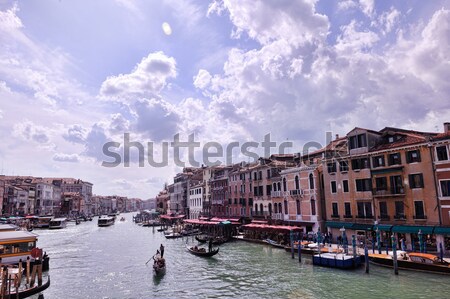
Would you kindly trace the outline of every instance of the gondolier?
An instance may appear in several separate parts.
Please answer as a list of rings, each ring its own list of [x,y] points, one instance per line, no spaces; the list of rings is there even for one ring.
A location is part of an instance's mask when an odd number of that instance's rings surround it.
[[[164,255],[164,247],[162,243],[160,246],[160,252],[162,258]]]

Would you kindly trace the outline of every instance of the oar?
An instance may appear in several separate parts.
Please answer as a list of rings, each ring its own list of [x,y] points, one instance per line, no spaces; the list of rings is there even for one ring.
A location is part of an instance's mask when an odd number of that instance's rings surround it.
[[[154,255],[144,264],[147,265],[149,261],[153,259],[155,255]]]

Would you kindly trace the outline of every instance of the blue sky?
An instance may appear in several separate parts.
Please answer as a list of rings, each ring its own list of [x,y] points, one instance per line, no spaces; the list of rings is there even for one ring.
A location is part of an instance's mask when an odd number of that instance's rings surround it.
[[[268,132],[277,142],[290,141],[295,145],[289,152],[299,152],[307,141],[325,142],[325,131],[343,135],[356,126],[379,130],[386,126],[442,132],[442,123],[450,119],[450,1],[375,1],[371,0],[319,1],[312,0],[284,1],[141,1],[137,0],[95,1],[0,1],[0,133],[3,138],[0,147],[0,162],[3,174],[74,177],[94,182],[94,193],[146,198],[152,197],[181,169],[173,164],[173,152],[169,153],[169,165],[163,168],[139,167],[134,154],[130,167],[105,168],[100,164],[107,159],[102,151],[103,144],[109,141],[123,142],[123,134],[129,132],[133,141],[154,142],[155,148],[161,149],[161,142],[173,140],[173,135],[179,133],[183,141],[193,132],[201,145],[213,141],[225,145],[232,142],[261,141]],[[234,151],[234,162],[246,158]],[[163,23],[169,24],[170,32],[163,31]]]

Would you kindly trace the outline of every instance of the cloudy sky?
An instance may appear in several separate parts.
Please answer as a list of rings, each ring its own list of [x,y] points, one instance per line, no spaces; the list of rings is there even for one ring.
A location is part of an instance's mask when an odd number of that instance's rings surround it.
[[[161,162],[164,142],[172,142],[176,133],[185,142],[191,133],[202,146],[208,142],[217,142],[225,146],[233,142],[261,142],[266,134],[279,143],[289,141],[295,146],[286,152],[300,152],[307,141],[325,142],[325,132],[343,135],[356,126],[378,130],[390,126],[427,131],[443,131],[442,123],[450,119],[450,1],[298,0],[256,1],[123,0],[73,1],[64,0],[22,1],[0,1],[0,161],[2,174],[81,178],[94,183],[94,194],[114,194],[144,198],[153,197],[180,169],[173,161],[173,151],[169,150],[167,167],[151,167],[145,157],[152,151],[154,160]],[[112,162],[102,151],[105,142],[118,142],[117,153],[124,159],[124,133],[129,133],[129,141],[139,141],[144,147],[144,166],[140,167],[136,148],[132,150],[130,166],[104,167],[101,162]],[[243,156],[235,149],[232,153],[236,163]],[[195,151],[196,160],[202,163],[201,148]]]

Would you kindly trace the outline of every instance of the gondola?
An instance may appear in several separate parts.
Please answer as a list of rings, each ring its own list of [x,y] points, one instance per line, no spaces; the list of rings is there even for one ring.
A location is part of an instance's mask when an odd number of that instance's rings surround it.
[[[186,245],[186,248],[191,254],[204,257],[210,257],[216,255],[218,252],[219,254],[219,246],[216,250],[208,251],[199,251],[205,248],[200,248],[200,250],[196,250],[195,250],[191,248]]]
[[[36,286],[28,289],[22,290],[21,290],[17,293],[14,292],[9,294],[5,294],[2,298],[7,299],[26,298],[31,296],[42,292],[47,289],[50,285],[50,276],[48,276],[48,279],[46,283],[40,286]]]
[[[158,262],[159,259],[163,259],[161,258],[158,258],[154,260],[153,268],[155,276],[161,276],[165,274],[166,272],[166,263],[164,259],[163,258],[164,261],[162,265],[159,263]]]

